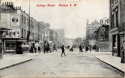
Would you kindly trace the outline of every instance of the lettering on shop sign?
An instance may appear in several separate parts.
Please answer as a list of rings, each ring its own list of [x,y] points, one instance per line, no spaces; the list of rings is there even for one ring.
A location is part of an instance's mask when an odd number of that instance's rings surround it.
[[[54,6],[63,7],[76,7],[78,5],[76,4],[57,4],[59,5],[53,4],[38,4],[35,6],[40,7],[56,7]]]

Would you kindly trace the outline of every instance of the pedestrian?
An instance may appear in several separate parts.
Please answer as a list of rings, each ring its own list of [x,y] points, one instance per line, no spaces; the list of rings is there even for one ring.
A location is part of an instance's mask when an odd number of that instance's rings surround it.
[[[86,45],[86,51],[88,51],[88,47]]]
[[[70,49],[70,51],[74,52],[73,51],[73,45]]]
[[[41,51],[39,45],[38,48],[39,54],[40,52]]]
[[[31,46],[30,52],[33,53],[33,46]]]
[[[79,49],[79,53],[82,52],[82,47],[80,43]]]
[[[61,57],[63,57],[63,53],[66,57],[65,52],[64,46],[63,44],[61,48],[62,50]]]
[[[47,54],[49,50],[49,43],[46,41],[44,41],[44,54],[47,50]]]
[[[36,54],[36,47],[34,47],[35,52]]]
[[[20,44],[18,49],[20,50],[18,50],[19,52],[17,53],[22,54],[23,54],[23,49],[21,45]]]
[[[53,51],[56,50],[57,51],[56,47],[56,43],[53,47]]]
[[[125,52],[125,41],[123,41],[123,45],[121,47],[122,53],[121,57],[122,55],[121,59],[121,63],[125,63],[125,57],[124,59],[125,54],[124,56]]]

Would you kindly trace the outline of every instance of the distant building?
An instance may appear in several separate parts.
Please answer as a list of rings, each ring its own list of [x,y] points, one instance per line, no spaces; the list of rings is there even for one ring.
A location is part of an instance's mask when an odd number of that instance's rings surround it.
[[[63,29],[54,29],[54,31],[56,31],[58,35],[58,39],[61,44],[61,45],[65,45],[65,30]]]
[[[51,28],[49,32],[50,34],[50,39],[48,40],[52,41],[53,44],[59,44],[57,43],[58,41],[58,36],[57,32],[52,29]]]
[[[111,44],[112,46],[111,42],[110,38],[111,40],[111,35],[109,33],[109,19],[105,17],[106,18],[101,19],[100,21],[101,27],[100,27],[95,31],[96,45],[96,51],[105,52],[111,52],[112,50]]]
[[[95,33],[94,33],[100,26],[101,28],[101,24],[96,20],[90,24],[89,25],[89,20],[87,20],[86,29],[86,40],[88,40],[90,46],[91,44],[93,47],[96,43]]]
[[[69,46],[72,47],[74,43],[74,40],[76,39],[66,38],[65,36],[65,46]]]

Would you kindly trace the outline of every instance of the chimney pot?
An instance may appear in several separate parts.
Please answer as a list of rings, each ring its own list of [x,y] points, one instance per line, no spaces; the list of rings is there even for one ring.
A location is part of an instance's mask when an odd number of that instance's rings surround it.
[[[7,4],[8,6],[8,1]]]

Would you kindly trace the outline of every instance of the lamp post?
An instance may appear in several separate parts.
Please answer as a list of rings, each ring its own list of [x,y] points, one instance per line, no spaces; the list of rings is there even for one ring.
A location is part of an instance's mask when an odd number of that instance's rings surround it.
[[[91,34],[90,36],[90,54],[91,52]]]

